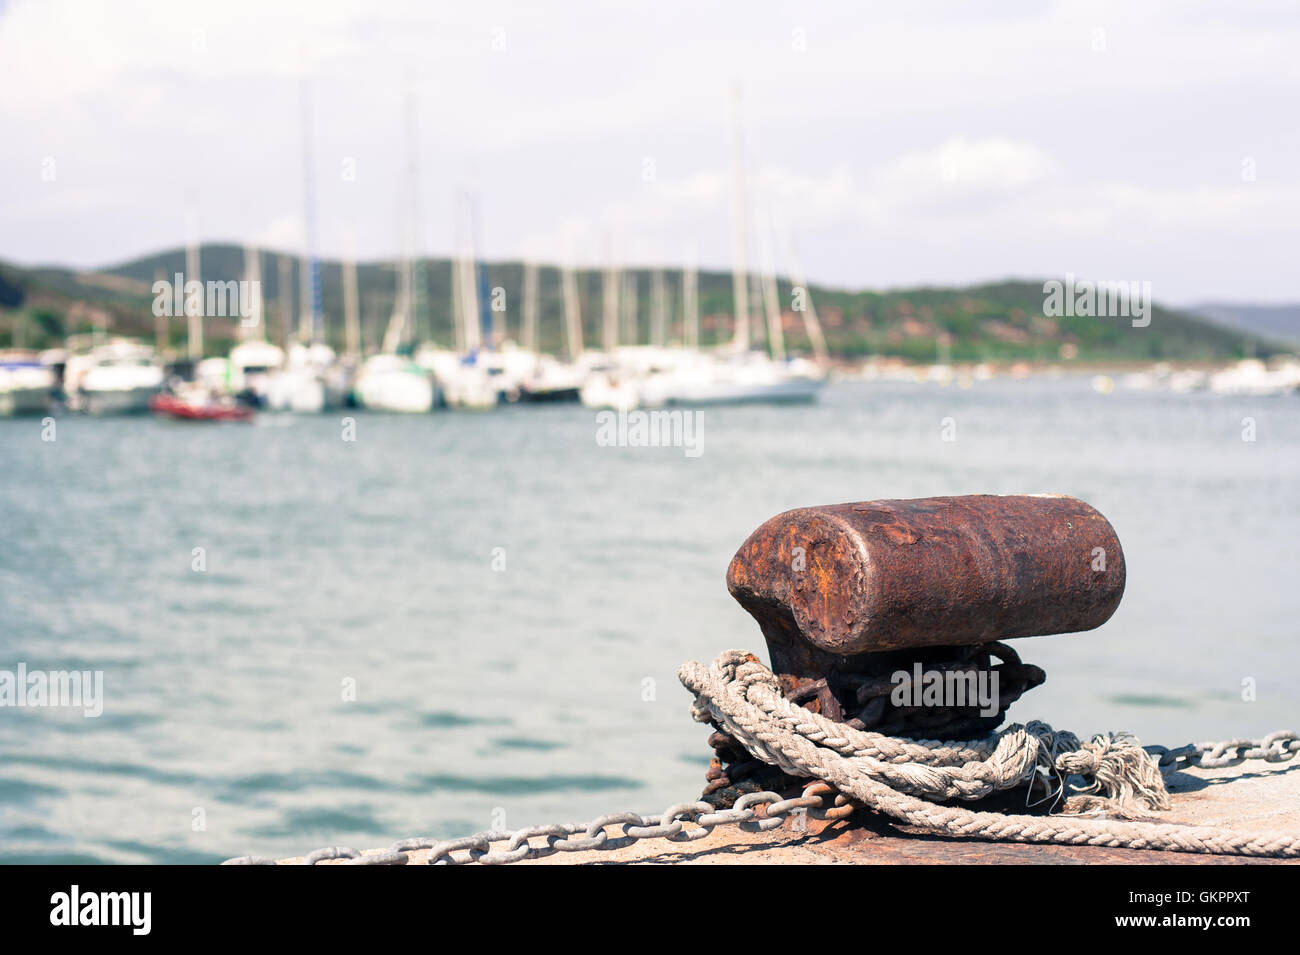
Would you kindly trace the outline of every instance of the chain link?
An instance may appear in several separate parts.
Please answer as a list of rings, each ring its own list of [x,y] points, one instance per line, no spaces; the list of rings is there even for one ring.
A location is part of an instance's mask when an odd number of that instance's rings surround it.
[[[1259,759],[1271,763],[1279,763],[1291,760],[1300,752],[1300,735],[1293,731],[1277,731],[1259,740],[1239,739],[1186,745],[1172,749],[1161,746],[1145,746],[1145,751],[1156,757],[1162,773],[1167,774],[1189,768],[1215,769],[1238,765],[1247,760]]]

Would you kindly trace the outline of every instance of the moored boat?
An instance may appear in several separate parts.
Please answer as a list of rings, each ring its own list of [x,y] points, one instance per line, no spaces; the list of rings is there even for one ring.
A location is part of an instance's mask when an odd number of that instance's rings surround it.
[[[683,364],[667,372],[650,376],[642,382],[640,390],[642,405],[707,405],[757,403],[793,403],[814,401],[826,381],[820,366],[805,359],[778,361],[758,351],[735,354],[700,355],[698,360]]]
[[[150,399],[161,391],[164,383],[164,373],[156,358],[154,350],[145,344],[127,339],[115,339],[92,349],[89,353],[70,357],[65,370],[65,385],[70,407],[92,414],[138,413],[148,410]]]
[[[581,364],[567,363],[548,355],[538,355],[530,372],[520,377],[517,388],[519,401],[527,403],[563,403],[578,402],[583,385],[591,375],[591,371]]]
[[[181,395],[169,393],[159,393],[150,399],[148,408],[156,414],[183,420],[202,421],[233,421],[240,422],[251,421],[255,414],[252,408],[239,403],[228,397],[214,398],[209,396]]]
[[[1209,376],[1208,385],[1210,390],[1218,395],[1259,397],[1279,395],[1300,389],[1300,364],[1286,361],[1277,367],[1271,368],[1258,359],[1247,359]]]
[[[37,353],[14,349],[0,352],[0,417],[27,414],[39,414],[47,409],[52,390],[56,383],[56,377],[52,369],[42,364]]]
[[[353,393],[357,403],[368,410],[399,413],[421,414],[430,412],[435,405],[436,391],[432,375],[408,356],[396,354],[377,354],[363,362],[357,374]]]

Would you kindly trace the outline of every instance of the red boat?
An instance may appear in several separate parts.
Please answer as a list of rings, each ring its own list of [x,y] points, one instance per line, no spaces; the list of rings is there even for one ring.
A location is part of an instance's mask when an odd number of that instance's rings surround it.
[[[213,401],[200,402],[188,400],[169,394],[158,394],[150,399],[149,406],[152,412],[179,419],[202,421],[251,421],[254,415],[254,410],[246,406],[233,403],[226,404]]]

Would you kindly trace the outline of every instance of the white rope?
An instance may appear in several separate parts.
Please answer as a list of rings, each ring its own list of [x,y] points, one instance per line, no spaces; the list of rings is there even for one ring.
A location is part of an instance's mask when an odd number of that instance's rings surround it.
[[[952,799],[969,800],[1028,784],[1041,767],[1062,780],[1075,773],[1094,780],[1086,790],[1110,799],[1120,814],[1169,808],[1169,798],[1156,762],[1128,735],[1099,736],[1088,742],[1039,722],[1012,726],[992,736],[969,743],[902,739],[854,729],[793,704],[782,695],[776,676],[751,654],[734,650],[724,653],[709,667],[690,661],[678,669],[679,680],[695,694],[694,719],[716,724],[755,757],[799,778],[823,779],[848,796],[903,823],[946,835],[1003,841],[1136,848],[1268,857],[1300,857],[1300,837],[1285,833],[1243,833],[1220,828],[1060,816],[1009,815],[935,804]]]

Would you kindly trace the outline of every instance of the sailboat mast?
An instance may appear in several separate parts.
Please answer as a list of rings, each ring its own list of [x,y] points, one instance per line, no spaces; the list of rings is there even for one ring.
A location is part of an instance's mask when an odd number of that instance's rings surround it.
[[[190,235],[186,250],[185,283],[199,282],[199,307],[193,310],[195,314],[190,314],[190,309],[186,307],[188,336],[187,355],[191,362],[198,362],[202,357],[204,345],[203,338],[202,316],[204,305],[200,268],[200,251],[198,241],[197,213],[191,212],[189,219]],[[183,296],[188,306],[188,296]]]
[[[413,333],[415,300],[414,261],[409,251],[402,260],[400,275],[402,303],[403,302],[401,331],[397,338],[398,344],[412,341]]]
[[[473,226],[468,197],[462,193],[459,198],[459,219],[462,249],[460,263],[460,294],[462,306],[461,319],[466,352],[476,352],[481,346],[481,330],[479,314],[478,293],[473,252],[474,247]]]
[[[458,250],[454,250],[449,262],[452,300],[451,305],[451,322],[455,351],[459,353],[465,353],[465,341],[462,320],[463,313],[461,279],[461,264]]]
[[[732,107],[731,124],[733,159],[733,296],[735,312],[735,347],[741,351],[747,351],[750,344],[750,315],[748,279],[746,271],[746,246],[747,232],[745,198],[743,144],[741,118],[741,90],[738,82],[733,84],[731,102]]]
[[[521,339],[524,350],[531,352],[538,352],[538,268],[534,262],[526,262],[524,266],[523,281],[522,322]]]
[[[420,258],[422,241],[420,224],[421,212],[419,184],[419,161],[418,112],[413,83],[408,75],[406,89],[406,133],[408,153],[407,161],[408,197],[408,215],[406,241],[410,274],[407,281],[409,315],[405,330],[405,340],[409,342],[418,340],[420,325],[420,303],[424,284],[424,269]]]
[[[345,353],[354,359],[361,354],[361,337],[359,299],[356,265],[353,257],[349,256],[344,262],[342,275],[345,319]]]
[[[244,340],[255,338],[265,339],[265,327],[263,323],[263,301],[261,291],[261,258],[259,250],[251,246],[244,246],[244,271],[252,302],[251,324],[246,325],[241,317],[238,333],[240,338]]]
[[[616,349],[618,341],[618,294],[617,290],[618,276],[616,268],[611,265],[606,267],[603,278],[603,322],[602,347],[607,352],[611,352]]]
[[[618,288],[619,276],[614,261],[613,251],[607,237],[606,246],[606,267],[603,274],[602,293],[602,348],[607,353],[611,353],[617,348],[619,316]]]
[[[394,261],[395,290],[394,297],[394,309],[387,325],[381,347],[382,352],[389,354],[395,353],[401,343],[404,332],[409,301],[407,297],[408,275],[407,260]]]
[[[583,351],[583,347],[579,300],[575,273],[571,266],[566,265],[562,268],[561,279],[565,318],[565,341],[567,357],[571,362],[576,361]]]
[[[651,344],[662,349],[666,344],[667,334],[666,292],[664,275],[662,269],[656,269],[652,275],[651,298]]]
[[[695,251],[692,246],[687,252],[687,261],[682,273],[682,284],[684,335],[684,343],[687,348],[695,349],[699,347],[699,314],[698,291],[698,275],[695,262]]]
[[[300,306],[302,310],[300,318],[299,339],[305,343],[314,342],[323,332],[321,326],[321,296],[319,262],[316,251],[316,220],[314,171],[312,158],[311,99],[310,83],[305,73],[301,80],[301,121],[303,176],[303,203],[305,250],[300,277]]]
[[[806,331],[818,364],[825,365],[829,362],[828,349],[811,295],[811,291],[807,284],[803,273],[801,260],[795,240],[791,236],[786,244],[790,263],[789,272],[793,284],[803,290],[803,315]]]
[[[624,310],[624,340],[630,345],[636,345],[638,341],[638,298],[639,294],[637,277],[635,271],[629,269],[624,275],[623,288]]]
[[[760,251],[762,256],[761,290],[768,330],[768,341],[772,357],[778,361],[784,361],[786,357],[777,282],[770,222],[765,216],[759,228]]]
[[[767,340],[767,325],[762,315],[755,316],[755,310],[762,310],[762,299],[763,295],[761,277],[757,272],[750,272],[748,276],[749,282],[749,303],[750,307],[749,320],[750,342],[751,348],[765,349]]]
[[[290,257],[283,254],[277,254],[277,303],[278,307],[280,347],[287,351],[291,334],[293,313],[291,273],[291,262]]]
[[[490,309],[490,294],[487,271],[481,255],[479,243],[482,235],[480,212],[480,199],[478,195],[473,195],[470,211],[472,217],[471,240],[471,249],[475,265],[475,273],[478,307],[478,319],[481,338],[490,352],[495,346],[492,313]]]
[[[155,319],[155,350],[161,356],[168,350],[169,340],[167,322],[167,316],[161,312]],[[160,268],[155,271],[155,282],[166,281],[164,271]],[[20,313],[15,313],[15,329],[22,329],[24,324]],[[15,347],[22,347],[20,344]]]
[[[298,292],[299,318],[297,339],[300,343],[307,344],[311,342],[311,327],[312,323],[310,299],[311,298],[309,272],[306,260],[303,256],[297,256],[299,287]]]

